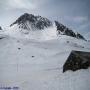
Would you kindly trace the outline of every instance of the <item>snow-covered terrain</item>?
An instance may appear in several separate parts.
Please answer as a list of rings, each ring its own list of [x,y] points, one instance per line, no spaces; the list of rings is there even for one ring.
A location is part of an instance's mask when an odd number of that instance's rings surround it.
[[[5,33],[13,37],[23,38],[32,39],[39,40],[39,41],[43,40],[41,41],[45,40],[49,40],[57,38],[57,33],[55,24],[54,24],[48,28],[46,28],[42,30],[36,30],[30,29],[32,30],[23,29],[19,29],[17,24],[13,26],[8,28],[9,29],[5,31]],[[28,26],[29,26],[29,25],[28,24]]]
[[[1,87],[18,87],[18,89],[23,90],[90,90],[90,85],[89,87],[90,82],[89,75],[90,75],[90,71],[89,69],[85,70],[79,70],[75,72],[68,71],[64,73],[63,72],[63,66],[72,50],[77,50],[90,52],[90,42],[85,41],[84,37],[82,35],[78,34],[78,35],[71,30],[65,26],[57,22],[57,24],[53,23],[49,20],[40,16],[33,16],[35,15],[25,13],[25,14],[19,17],[10,27],[5,30],[1,30],[0,33],[0,79],[0,83]],[[61,34],[63,33],[64,35]]]
[[[11,31],[15,33],[14,34],[17,32],[21,32],[22,33],[17,33],[16,36],[18,35],[22,37],[21,35],[29,34],[30,35],[26,35],[30,37],[29,38],[33,39],[37,39],[38,41],[38,39],[47,40],[52,39],[62,34],[65,35],[73,37],[80,39],[86,40],[83,35],[79,34],[81,33],[76,32],[64,25],[57,21],[52,21],[44,17],[40,16],[36,16],[32,14],[24,13],[24,14],[20,16],[17,20],[13,22],[10,26]]]
[[[90,68],[85,70],[79,70],[75,72],[69,71],[62,73],[63,69],[62,69],[64,64],[67,59],[67,58],[72,50],[90,51],[90,42],[88,42],[64,35],[61,35],[58,37],[51,38],[40,40],[42,38],[37,38],[39,40],[34,40],[35,38],[26,38],[30,36],[31,35],[26,34],[22,34],[21,32],[14,30],[16,31],[8,30],[4,31],[0,31],[0,85],[3,87],[9,86],[10,87],[18,87],[19,90],[90,90],[90,77],[89,79],[90,73]],[[39,31],[38,37],[39,36],[41,35]],[[53,35],[52,33],[51,35]],[[19,34],[21,35],[18,35]]]

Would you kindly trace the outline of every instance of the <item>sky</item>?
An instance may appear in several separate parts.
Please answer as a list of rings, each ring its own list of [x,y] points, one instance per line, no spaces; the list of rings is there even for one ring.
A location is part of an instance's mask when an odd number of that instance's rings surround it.
[[[28,13],[38,15],[42,15],[40,16],[46,17],[53,21],[56,20],[57,20],[61,23],[74,30],[75,31],[77,31],[83,34],[87,34],[89,36],[88,34],[90,33],[90,13],[89,9],[90,5],[90,0],[0,0],[0,26],[4,27],[8,26],[15,21],[18,17],[24,13]]]

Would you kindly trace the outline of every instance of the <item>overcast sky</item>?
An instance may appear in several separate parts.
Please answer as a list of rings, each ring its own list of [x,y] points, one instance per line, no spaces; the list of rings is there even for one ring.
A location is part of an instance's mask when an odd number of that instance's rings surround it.
[[[61,22],[63,24],[71,28],[72,29],[73,29],[82,33],[85,33],[90,32],[89,30],[90,28],[90,10],[89,12],[90,4],[90,0],[0,0],[0,25],[4,27],[11,24],[14,21],[21,15],[26,12],[29,13],[36,14],[34,15],[39,15],[49,18],[51,20],[57,20]]]

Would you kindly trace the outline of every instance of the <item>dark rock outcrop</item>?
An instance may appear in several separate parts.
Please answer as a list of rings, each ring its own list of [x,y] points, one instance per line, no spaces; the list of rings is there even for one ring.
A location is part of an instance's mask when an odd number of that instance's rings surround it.
[[[78,39],[82,39],[85,40],[85,39],[81,34],[77,33],[76,36]]]
[[[2,27],[0,25],[0,30],[2,30]]]
[[[67,71],[68,70],[77,71],[75,70],[83,69],[87,69],[90,65],[90,52],[76,51],[72,51],[70,55],[67,60],[63,66],[63,72]]]
[[[14,24],[18,24],[19,26],[19,28],[28,29],[30,29],[29,25],[30,26],[32,27],[30,28],[35,28],[40,30],[46,28],[44,27],[48,27],[52,25],[52,22],[46,18],[44,18],[40,16],[35,16],[32,14],[24,13],[26,14],[24,14],[21,16],[12,24],[9,26],[13,26]]]
[[[81,34],[73,32],[74,31],[70,29],[65,26],[57,21],[55,21],[56,27],[57,27],[58,35],[61,34],[73,37],[80,39],[86,40],[85,39]]]

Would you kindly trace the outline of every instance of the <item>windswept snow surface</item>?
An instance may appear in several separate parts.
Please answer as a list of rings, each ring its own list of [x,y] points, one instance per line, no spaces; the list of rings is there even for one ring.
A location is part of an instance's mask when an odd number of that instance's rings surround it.
[[[23,38],[32,39],[40,41],[47,40],[49,40],[57,38],[57,33],[56,29],[57,30],[54,22],[53,25],[47,28],[41,30],[37,30],[34,26],[33,29],[31,26],[31,29],[27,30],[29,29],[25,29],[19,28],[20,27],[16,24],[13,26],[8,28],[8,30],[6,30],[6,34],[7,34],[14,37]],[[30,25],[28,25],[29,27],[30,29]]]
[[[72,50],[90,51],[90,42],[87,42],[83,40],[79,40],[71,37],[62,35],[59,37],[54,39],[44,40],[39,41],[37,40],[26,38],[22,35],[22,39],[21,37],[18,37],[18,35],[11,31],[12,32],[2,31],[4,32],[0,32],[0,38],[3,38],[1,39],[0,40],[0,88],[1,86],[3,87],[7,86],[12,87],[20,87],[17,89],[22,90],[90,90],[90,68],[85,70],[79,70],[75,72],[69,71],[68,71],[64,73],[62,72],[63,70],[63,65],[67,59],[67,58]]]

